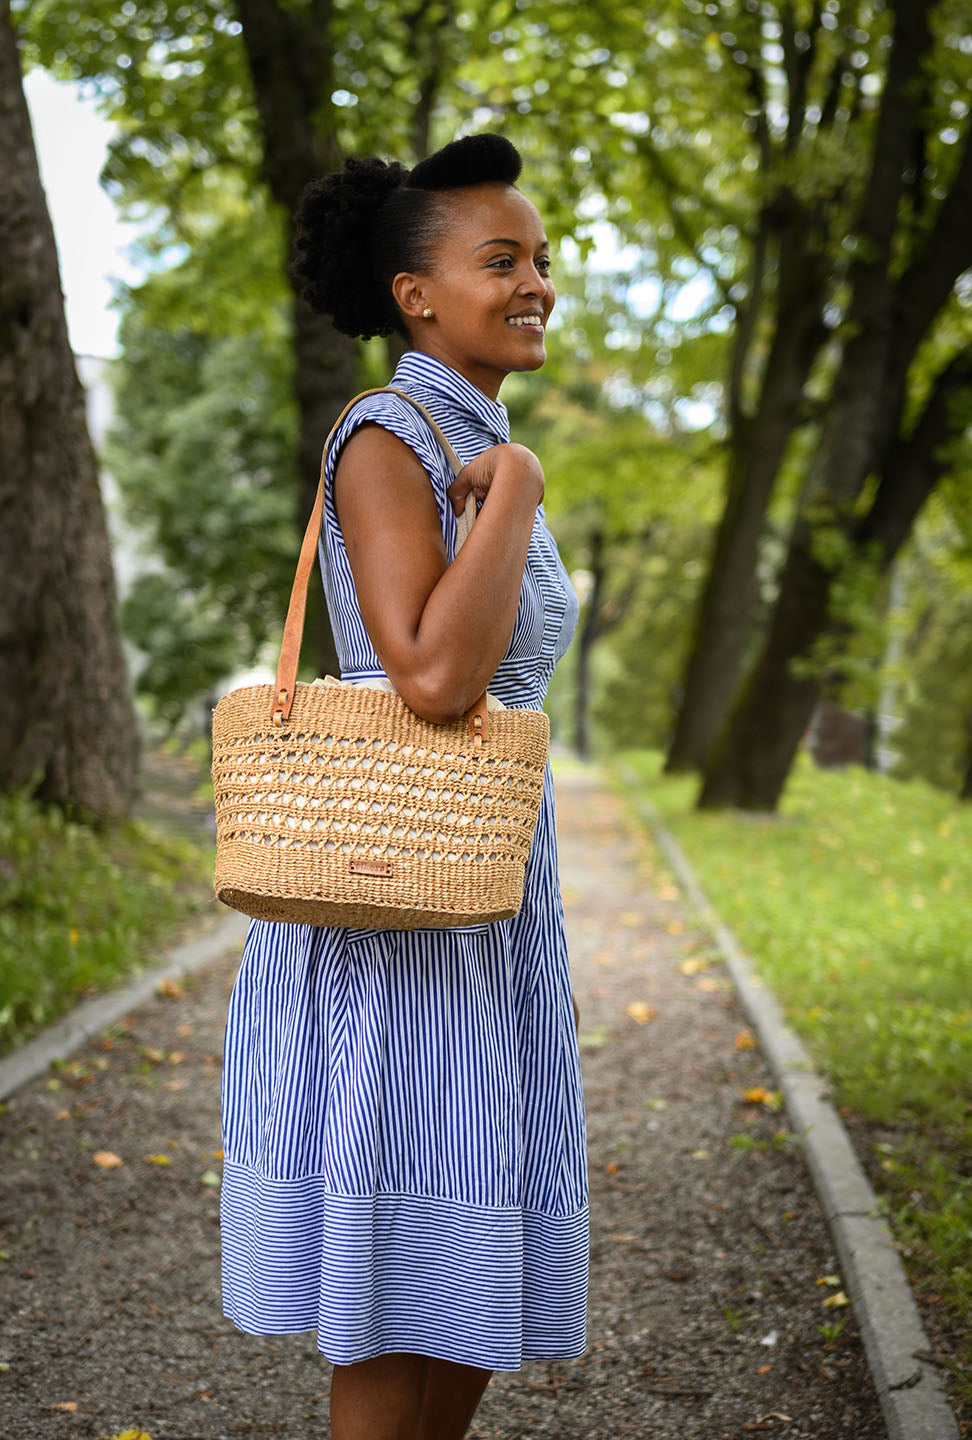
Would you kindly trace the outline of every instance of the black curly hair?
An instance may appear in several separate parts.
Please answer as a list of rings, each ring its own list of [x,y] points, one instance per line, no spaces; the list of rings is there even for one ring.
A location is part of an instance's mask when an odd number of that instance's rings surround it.
[[[397,330],[408,339],[406,324],[391,293],[391,281],[400,271],[425,272],[446,214],[439,197],[445,192],[490,182],[513,185],[521,172],[520,154],[508,140],[496,134],[478,134],[454,141],[407,171],[402,165],[375,158],[349,158],[341,170],[308,184],[299,203],[291,272],[312,308],[331,316],[337,329],[348,335],[365,339]]]

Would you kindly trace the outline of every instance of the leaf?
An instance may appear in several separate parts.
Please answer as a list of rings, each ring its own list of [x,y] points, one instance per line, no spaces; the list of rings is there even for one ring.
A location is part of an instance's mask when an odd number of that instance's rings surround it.
[[[55,1402],[50,1408],[53,1410],[72,1413],[77,1411],[78,1407],[78,1402],[72,1401],[63,1401],[61,1402]]]
[[[678,968],[683,975],[688,976],[694,976],[708,969],[710,964],[708,960],[702,957],[688,957],[680,963]]]
[[[753,1087],[743,1092],[743,1099],[750,1104],[760,1104],[771,1110],[776,1111],[782,1107],[782,1096],[780,1092],[771,1092],[762,1087]]]
[[[749,1051],[757,1049],[757,1043],[752,1030],[745,1028],[737,1033],[734,1040],[734,1049],[742,1051]]]
[[[629,911],[621,914],[620,919],[620,924],[627,928],[637,927],[643,923],[644,917],[642,913],[638,911]]]
[[[823,1304],[825,1308],[843,1308],[850,1305],[851,1302],[845,1292],[841,1290],[823,1300]]]
[[[160,981],[156,993],[161,997],[171,999],[180,999],[184,997],[185,993],[184,987],[172,978],[167,978]]]
[[[839,1275],[829,1274],[818,1277],[816,1282],[817,1286],[823,1286],[838,1287],[841,1283]]]
[[[117,1168],[123,1166],[124,1162],[122,1158],[113,1152],[105,1150],[98,1150],[92,1156],[92,1161],[98,1168],[106,1170]]]
[[[220,1176],[214,1171],[210,1169],[203,1172],[200,1178],[200,1183],[205,1186],[210,1187],[218,1187],[220,1184]]]
[[[146,1155],[145,1159],[150,1163],[159,1166],[169,1166],[171,1163],[171,1158],[167,1155],[162,1153]]]
[[[630,1002],[626,1007],[626,1014],[640,1024],[646,1024],[656,1018],[658,1013],[655,1008],[641,1001]]]
[[[138,1427],[133,1429],[127,1429],[112,1438],[112,1440],[152,1440],[152,1437],[146,1432]]]

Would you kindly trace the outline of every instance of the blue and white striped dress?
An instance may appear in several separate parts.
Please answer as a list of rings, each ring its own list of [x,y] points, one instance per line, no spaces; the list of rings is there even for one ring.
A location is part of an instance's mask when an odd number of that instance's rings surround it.
[[[553,789],[548,766],[542,808],[528,864],[523,907],[510,921],[447,930],[371,931],[252,922],[228,1015],[223,1096],[224,1168],[222,1204],[224,1310],[250,1334],[317,1331],[319,1350],[341,1365],[388,1352],[416,1353],[493,1369],[518,1369],[523,1360],[575,1357],[585,1349],[588,1219],[583,1104],[558,880]],[[328,469],[321,549],[327,599],[344,679],[383,674],[364,629],[333,501],[332,476],[339,448],[358,425],[374,421],[395,433],[416,452],[430,475],[450,556],[455,550],[455,520],[446,492],[453,476],[428,427],[406,401],[384,393],[362,401],[343,422]],[[489,689],[510,706],[541,708],[550,675],[574,632],[578,604],[540,510],[535,521],[512,641]],[[507,412],[446,365],[420,352],[405,354],[392,382],[427,406],[464,463],[509,436]]]

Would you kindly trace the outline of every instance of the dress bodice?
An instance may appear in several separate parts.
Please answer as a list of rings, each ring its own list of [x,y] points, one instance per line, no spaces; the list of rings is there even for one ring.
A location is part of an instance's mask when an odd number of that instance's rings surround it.
[[[328,608],[343,679],[382,677],[383,670],[363,624],[333,497],[333,477],[342,446],[361,424],[373,422],[391,431],[412,448],[430,477],[448,555],[455,557],[456,521],[447,493],[453,477],[446,457],[432,431],[414,407],[398,395],[381,392],[362,399],[344,419],[332,445],[325,469],[325,500],[320,552]],[[508,649],[489,688],[507,706],[541,708],[553,669],[566,650],[577,623],[578,603],[540,506],[535,517],[516,618]],[[422,352],[410,351],[401,359],[390,385],[413,397],[428,410],[464,464],[489,447],[510,441],[506,409],[445,364]]]

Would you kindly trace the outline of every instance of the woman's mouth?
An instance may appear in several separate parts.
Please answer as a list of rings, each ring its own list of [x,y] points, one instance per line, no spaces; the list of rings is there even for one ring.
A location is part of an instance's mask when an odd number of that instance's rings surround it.
[[[529,313],[511,316],[506,318],[506,323],[515,328],[527,329],[536,332],[542,333],[544,328],[543,318],[541,314],[533,312]]]

